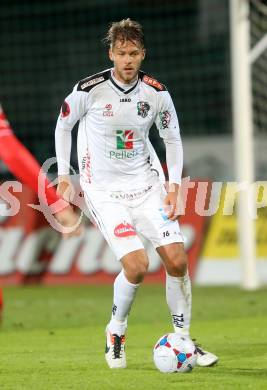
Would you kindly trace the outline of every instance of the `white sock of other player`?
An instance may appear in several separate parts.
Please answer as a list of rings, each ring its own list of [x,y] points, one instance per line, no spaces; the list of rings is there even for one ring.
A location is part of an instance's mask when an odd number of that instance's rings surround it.
[[[113,302],[112,315],[111,320],[108,325],[108,328],[111,334],[116,334],[120,336],[125,334],[127,327],[127,317],[129,313],[137,291],[139,284],[134,284],[129,282],[126,278],[122,270],[117,276],[114,283],[114,295]]]
[[[175,277],[171,276],[166,273],[166,298],[171,314],[175,333],[178,333],[182,335],[188,336],[189,332],[191,316],[191,303],[192,299],[191,290],[191,282],[188,273],[182,277]]]

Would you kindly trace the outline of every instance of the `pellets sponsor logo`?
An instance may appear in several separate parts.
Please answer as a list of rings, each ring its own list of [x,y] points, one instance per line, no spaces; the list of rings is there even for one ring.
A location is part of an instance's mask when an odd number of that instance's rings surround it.
[[[133,226],[130,224],[126,222],[124,222],[116,226],[114,230],[114,234],[115,236],[120,238],[125,237],[136,236],[136,232]]]
[[[102,75],[101,77],[97,77],[82,84],[81,87],[82,90],[88,87],[96,84],[102,81],[104,81],[104,77]]]
[[[113,159],[113,158],[121,160],[126,159],[128,159],[135,158],[138,154],[137,150],[128,151],[126,150],[122,150],[118,151],[110,151],[109,154],[109,158]]]
[[[150,105],[146,102],[142,101],[138,101],[140,102],[137,102],[137,111],[138,115],[142,117],[143,118],[145,118],[148,114],[149,109],[150,111]]]
[[[70,114],[70,108],[69,104],[65,101],[64,101],[61,108],[61,117],[65,118],[66,117]]]
[[[111,150],[109,153],[109,158],[122,159],[128,159],[136,157],[138,154],[137,150],[134,149],[134,131],[132,130],[116,130],[115,134],[116,140],[115,139],[116,145],[116,150]]]
[[[169,127],[170,119],[171,119],[171,115],[168,111],[164,111],[159,113],[160,121],[160,125],[161,129],[165,129]]]
[[[133,138],[134,134],[133,130],[116,130],[116,143],[117,149],[133,149]]]

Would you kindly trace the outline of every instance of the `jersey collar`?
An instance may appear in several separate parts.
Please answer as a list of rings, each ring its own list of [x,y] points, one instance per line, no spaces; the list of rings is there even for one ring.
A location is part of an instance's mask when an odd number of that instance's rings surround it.
[[[122,88],[117,82],[113,75],[112,74],[113,72],[111,68],[109,79],[114,86],[121,92],[122,92],[126,95],[132,92],[136,87],[139,81],[139,77],[138,76],[137,80],[131,88],[127,89]]]

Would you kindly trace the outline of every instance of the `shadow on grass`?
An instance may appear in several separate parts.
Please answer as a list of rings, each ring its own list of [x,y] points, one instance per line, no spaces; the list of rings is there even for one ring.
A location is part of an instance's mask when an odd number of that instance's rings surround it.
[[[158,370],[154,367],[150,365],[141,365],[137,363],[138,364],[131,364],[127,365],[127,370],[142,371],[144,372],[145,371],[149,372],[156,371]]]
[[[201,375],[207,375],[208,372],[209,375],[224,376],[225,378],[225,375],[230,376],[255,377],[256,375],[258,379],[259,377],[267,379],[267,369],[263,368],[231,368],[223,366],[219,364],[214,366],[205,368],[201,367],[196,367],[193,371],[194,374]],[[158,372],[157,369],[150,365],[142,365],[138,364],[132,364],[127,367],[127,370],[130,370],[144,372]]]
[[[218,366],[203,368],[197,368],[197,373],[201,375],[201,374],[205,374],[205,375],[209,372],[210,375],[223,376],[225,377],[225,375],[230,376],[241,376],[252,377],[257,376],[257,378],[262,377],[267,380],[267,369],[263,368],[233,368],[225,367],[220,365],[216,365]]]

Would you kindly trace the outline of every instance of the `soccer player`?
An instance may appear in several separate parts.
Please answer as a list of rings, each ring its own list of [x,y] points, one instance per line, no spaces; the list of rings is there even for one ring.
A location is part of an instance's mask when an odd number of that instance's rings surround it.
[[[78,143],[78,154],[81,183],[87,204],[99,228],[122,266],[122,270],[115,279],[113,305],[111,319],[106,328],[106,360],[110,368],[126,368],[125,341],[127,318],[139,286],[143,279],[148,268],[149,261],[143,245],[138,235],[140,233],[150,241],[159,253],[166,270],[166,296],[175,332],[188,338],[191,313],[191,285],[187,269],[187,259],[176,213],[176,204],[181,178],[183,159],[183,152],[176,112],[171,98],[165,86],[139,68],[145,57],[144,36],[141,25],[133,20],[127,19],[112,24],[105,39],[109,46],[109,57],[115,66],[79,81],[63,103],[56,127],[56,147],[59,181],[58,189],[59,193],[65,192],[69,181],[69,167],[71,144],[71,130],[79,120]],[[157,158],[148,138],[149,130],[155,122],[166,147],[166,156],[169,178],[168,193],[161,182],[155,164],[159,166]],[[217,362],[218,358],[214,355],[197,347],[199,365],[208,366]]]

